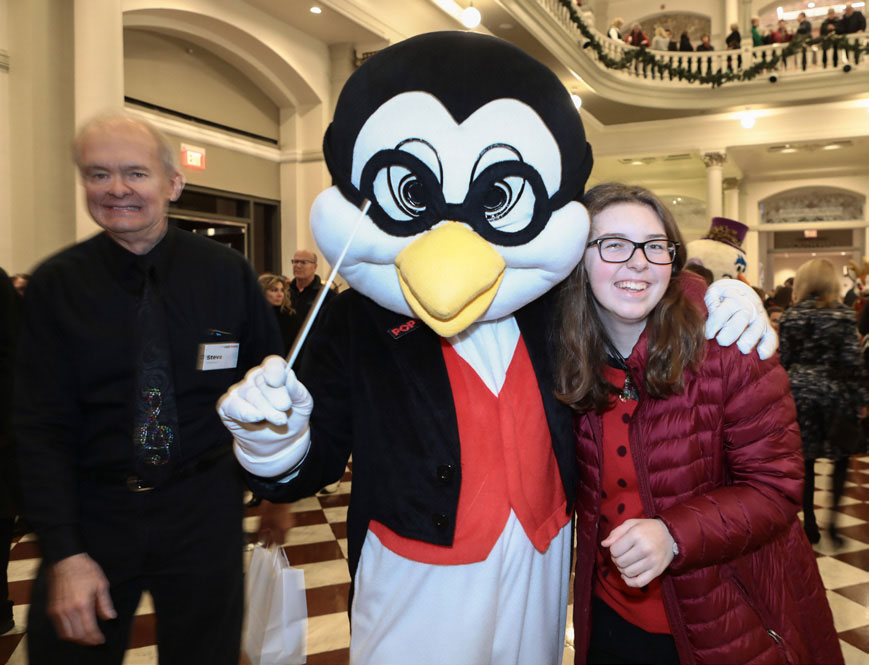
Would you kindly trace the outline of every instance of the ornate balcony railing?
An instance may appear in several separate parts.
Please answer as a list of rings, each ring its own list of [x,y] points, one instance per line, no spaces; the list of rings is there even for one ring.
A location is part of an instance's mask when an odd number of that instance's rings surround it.
[[[719,51],[697,52],[681,52],[661,51],[631,46],[622,41],[610,39],[585,20],[571,0],[536,0],[576,41],[597,64],[618,76],[631,79],[650,79],[657,83],[679,87],[695,84],[718,86],[731,83],[750,81],[760,76],[767,76],[771,79],[815,75],[820,72],[849,72],[853,69],[869,69],[869,35],[863,33],[793,41],[788,43]]]

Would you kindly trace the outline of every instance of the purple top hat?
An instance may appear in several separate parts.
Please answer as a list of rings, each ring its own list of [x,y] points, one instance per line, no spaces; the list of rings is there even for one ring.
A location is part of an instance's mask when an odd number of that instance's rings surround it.
[[[725,243],[743,252],[741,245],[745,237],[748,230],[747,225],[735,220],[722,217],[714,217],[711,221],[711,227],[703,239],[710,239]]]

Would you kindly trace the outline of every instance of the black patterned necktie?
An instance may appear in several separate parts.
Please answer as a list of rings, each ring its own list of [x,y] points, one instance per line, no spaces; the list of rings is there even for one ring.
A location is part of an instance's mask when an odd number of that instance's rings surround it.
[[[168,478],[177,462],[180,449],[178,420],[171,361],[167,319],[154,267],[146,258],[140,268],[143,273],[143,287],[137,310],[138,358],[136,377],[136,411],[133,436],[136,474],[148,483],[156,486]]]

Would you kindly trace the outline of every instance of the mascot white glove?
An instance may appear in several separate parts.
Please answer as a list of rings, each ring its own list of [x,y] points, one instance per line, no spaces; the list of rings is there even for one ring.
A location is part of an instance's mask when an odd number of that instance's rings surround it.
[[[217,411],[222,421],[235,438],[234,451],[239,463],[252,474],[264,477],[276,477],[292,469],[304,459],[310,446],[309,418],[313,408],[313,398],[280,356],[269,356],[258,366],[249,370],[243,381],[235,385],[219,399]]]
[[[746,355],[756,346],[759,357],[765,359],[773,355],[778,347],[778,338],[768,319],[764,306],[756,292],[748,285],[738,280],[730,279],[721,279],[712,283],[707,290],[705,300],[708,311],[708,317],[706,325],[706,339],[715,337],[720,345],[728,346],[736,340],[739,350]]]

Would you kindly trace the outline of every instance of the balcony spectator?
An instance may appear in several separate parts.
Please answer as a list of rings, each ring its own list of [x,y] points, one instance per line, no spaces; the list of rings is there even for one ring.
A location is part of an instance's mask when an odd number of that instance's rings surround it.
[[[828,61],[828,53],[831,49],[829,39],[840,33],[840,21],[834,8],[830,7],[827,12],[827,16],[820,26],[819,35],[825,39],[822,45],[823,52],[822,59],[823,68],[826,68]],[[838,46],[832,45],[832,65],[834,68],[838,66]]]
[[[864,15],[859,11],[855,11],[851,3],[846,3],[842,18],[839,25],[841,34],[852,34],[864,32],[866,28],[866,21]]]
[[[786,21],[782,19],[779,20],[777,28],[771,32],[771,39],[772,43],[786,43],[791,41],[794,35],[788,31]]]
[[[710,37],[708,33],[703,33],[701,36],[701,42],[696,49],[697,52],[707,52],[714,51],[714,47],[710,44]],[[706,75],[712,75],[712,57],[706,59],[707,66]],[[697,69],[698,73],[702,73],[702,62],[698,60],[697,65]]]
[[[613,21],[607,33],[607,36],[614,40],[619,41],[623,40],[622,39],[621,29],[624,22],[622,18],[617,17]]]
[[[820,27],[819,33],[821,37],[829,36],[839,32],[838,25],[839,27],[839,20],[833,7],[830,7],[827,12],[827,16],[822,23]]]
[[[729,50],[739,50],[741,46],[741,36],[738,23],[732,23],[730,27],[731,31],[725,40],[726,48]],[[727,67],[728,71],[732,71],[732,57],[728,55],[727,62]],[[737,59],[737,69],[741,70],[742,66],[742,59],[740,54]]]
[[[690,40],[687,32],[683,32],[680,37],[679,51],[686,52],[693,52],[694,50]]]
[[[796,31],[797,38],[802,39],[807,39],[811,37],[812,29],[812,24],[807,18],[805,12],[800,12],[798,16],[798,27]]]
[[[655,35],[652,41],[652,48],[655,50],[667,50],[669,41],[665,29],[658,25],[655,29]]]
[[[764,39],[761,33],[759,28],[760,20],[758,17],[753,17],[751,23],[751,27],[752,45],[755,47],[764,45]]]
[[[678,51],[679,49],[678,44],[673,37],[672,30],[666,28],[665,32],[668,42],[667,51]]]
[[[731,31],[725,40],[726,48],[730,50],[738,50],[741,46],[741,36],[738,23],[732,23],[730,27]]]
[[[797,41],[805,41],[811,39],[812,28],[812,24],[807,18],[805,12],[800,12],[798,16],[798,25],[794,39]],[[800,59],[802,64],[802,69],[804,72],[807,68],[807,50],[805,46],[802,47]],[[813,58],[816,62],[817,55],[813,53]]]
[[[638,23],[634,23],[632,26],[631,31],[625,38],[626,43],[633,46],[642,47],[650,47],[650,41],[646,35],[642,31]]]

